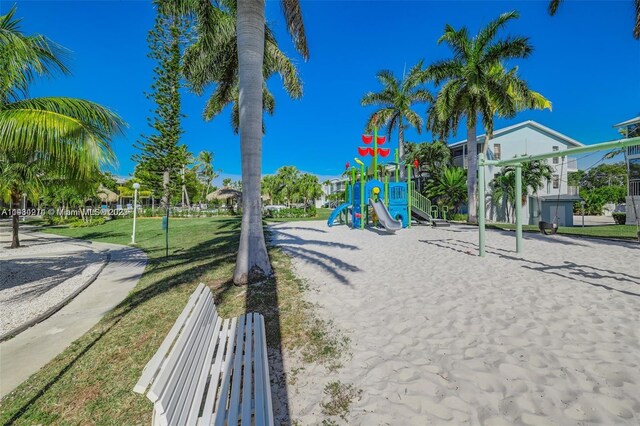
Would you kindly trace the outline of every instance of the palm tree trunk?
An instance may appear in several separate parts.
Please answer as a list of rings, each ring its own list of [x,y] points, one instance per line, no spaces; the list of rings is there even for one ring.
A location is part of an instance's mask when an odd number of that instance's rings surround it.
[[[266,248],[262,223],[261,200],[262,124],[262,107],[265,7],[264,0],[237,0],[237,40],[239,71],[239,111],[242,175],[242,196],[243,202],[241,231],[239,249],[233,279],[234,283],[240,285],[248,284],[272,273]]]
[[[398,134],[398,144],[399,162],[403,162],[405,158],[404,135],[403,123],[402,122],[402,117],[399,117]],[[406,165],[402,166],[399,166],[399,172],[401,181],[405,177]],[[411,178],[407,175],[407,181]]]
[[[12,207],[14,211],[12,218],[12,239],[11,248],[16,248],[20,247],[19,232],[19,216],[18,211],[20,208],[20,195],[18,191],[12,191],[11,194]]]
[[[467,124],[467,146],[468,168],[467,178],[468,184],[468,221],[471,223],[477,223],[477,173],[477,140],[476,135],[475,120],[469,120]],[[480,202],[484,202],[484,200],[480,200]]]

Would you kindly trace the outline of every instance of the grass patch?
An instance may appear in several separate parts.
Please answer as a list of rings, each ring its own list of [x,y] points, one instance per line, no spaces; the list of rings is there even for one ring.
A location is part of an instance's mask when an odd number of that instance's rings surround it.
[[[359,399],[363,390],[355,388],[352,384],[345,384],[339,381],[332,381],[325,386],[324,390],[324,394],[328,397],[328,401],[321,403],[322,413],[327,416],[338,416],[344,420],[347,420],[346,416],[348,415],[351,403],[357,398]],[[327,424],[331,424],[329,419]]]
[[[307,355],[305,359],[329,365],[335,364],[340,356],[341,341],[328,330],[330,325],[314,317],[312,307],[302,297],[306,287],[292,272],[290,259],[277,248],[269,247],[275,275],[261,284],[238,288],[229,281],[233,272],[240,231],[240,218],[211,218],[170,220],[169,257],[165,259],[164,236],[159,218],[149,218],[137,222],[136,244],[148,254],[148,265],[139,283],[124,301],[110,312],[92,329],[0,402],[0,424],[32,425],[37,424],[102,424],[106,425],[147,424],[151,423],[152,405],[145,397],[131,392],[144,366],[157,349],[199,282],[205,282],[214,292],[219,312],[225,318],[247,312],[259,312],[264,315],[270,353],[296,349]],[[83,239],[121,244],[130,243],[132,220],[119,219],[91,228],[69,228],[43,229],[43,231]],[[281,360],[271,360],[272,372],[282,368]]]
[[[637,230],[635,225],[607,225],[584,227],[558,227],[558,234],[603,238],[624,239],[637,239]],[[515,230],[515,224],[497,223],[492,223],[485,226],[490,229]],[[528,232],[540,232],[537,225],[523,225],[523,231]]]

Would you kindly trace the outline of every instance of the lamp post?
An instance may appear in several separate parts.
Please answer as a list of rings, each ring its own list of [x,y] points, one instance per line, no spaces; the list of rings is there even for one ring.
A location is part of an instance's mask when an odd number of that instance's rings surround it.
[[[584,219],[585,221],[585,200],[581,200],[580,202],[581,206],[582,218],[582,226],[584,229],[585,224]]]
[[[138,189],[140,188],[140,184],[139,183],[134,183],[133,185],[134,191],[134,195],[133,216],[133,228],[131,244],[135,244],[136,223],[137,203],[137,199]]]

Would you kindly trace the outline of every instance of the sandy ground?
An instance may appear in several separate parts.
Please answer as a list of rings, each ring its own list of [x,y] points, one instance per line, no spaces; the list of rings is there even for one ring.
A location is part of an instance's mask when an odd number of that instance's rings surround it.
[[[310,284],[309,300],[317,304],[319,315],[330,320],[350,338],[350,356],[345,357],[344,367],[332,374],[319,366],[305,366],[288,389],[290,417],[305,425],[322,423],[321,403],[325,384],[336,379],[362,389],[361,399],[354,401],[345,423],[356,425],[414,425],[434,424],[531,425],[640,424],[640,244],[525,234],[524,254],[516,255],[514,233],[499,231],[487,231],[488,257],[477,257],[477,229],[461,226],[439,229],[416,227],[389,235],[373,230],[351,230],[343,226],[328,228],[324,222],[273,225],[273,239],[294,258],[295,269]],[[284,362],[289,373],[302,366],[292,357]]]
[[[18,250],[8,249],[11,240],[10,227],[0,225],[0,313],[0,335],[10,331],[47,311],[83,285],[97,273],[107,260],[107,254],[84,243],[54,236],[47,236],[30,232],[26,226],[21,232],[21,246]]]

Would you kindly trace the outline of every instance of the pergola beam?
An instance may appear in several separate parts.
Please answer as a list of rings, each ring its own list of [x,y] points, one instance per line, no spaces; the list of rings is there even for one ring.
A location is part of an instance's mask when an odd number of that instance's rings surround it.
[[[603,150],[620,148],[624,148],[628,146],[640,145],[640,137],[633,137],[635,138],[622,139],[606,142],[581,147],[573,148],[562,151],[554,151],[541,154],[531,155],[527,155],[504,160],[482,160],[482,163],[477,163],[487,166],[491,165],[496,166],[503,166],[514,165],[536,160],[540,160],[557,157],[563,157]]]

